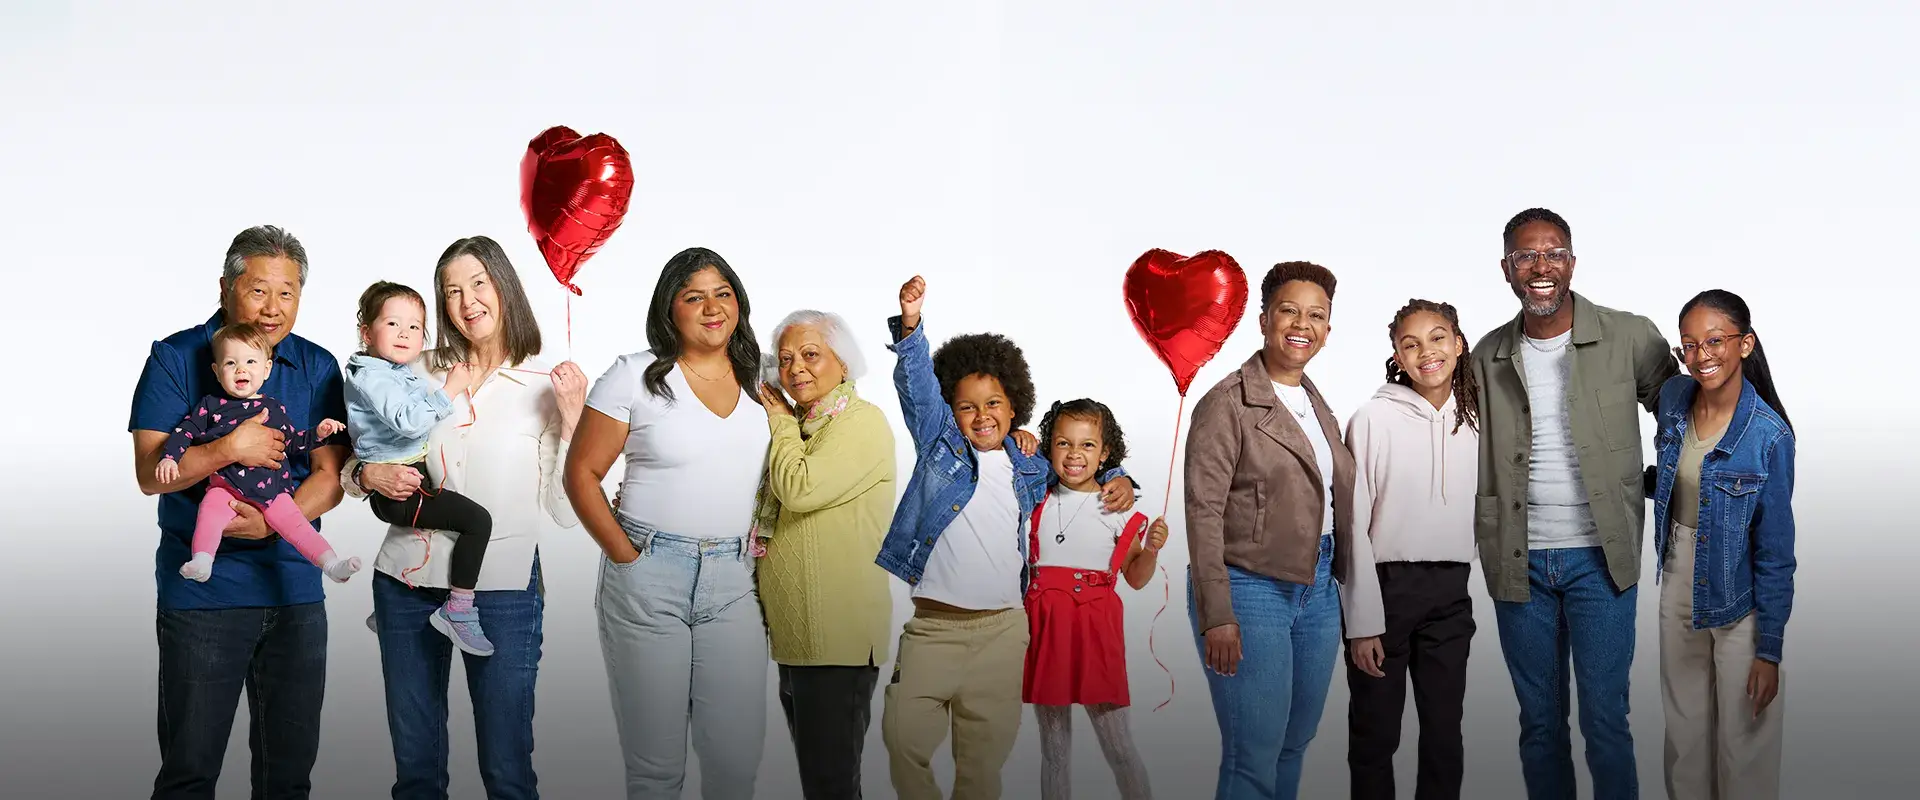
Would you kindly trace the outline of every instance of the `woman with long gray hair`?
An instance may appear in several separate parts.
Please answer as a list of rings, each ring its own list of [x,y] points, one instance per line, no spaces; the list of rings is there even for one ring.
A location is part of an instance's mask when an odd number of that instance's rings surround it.
[[[803,795],[808,800],[856,800],[861,797],[861,765],[879,667],[887,661],[893,604],[887,574],[874,560],[890,523],[894,505],[896,472],[894,437],[884,412],[857,395],[854,382],[865,373],[866,363],[844,319],[833,313],[805,310],[788,315],[773,331],[760,399],[767,411],[772,443],[756,509],[754,534],[765,550],[758,567],[758,584],[779,679],[779,695],[797,757]]]

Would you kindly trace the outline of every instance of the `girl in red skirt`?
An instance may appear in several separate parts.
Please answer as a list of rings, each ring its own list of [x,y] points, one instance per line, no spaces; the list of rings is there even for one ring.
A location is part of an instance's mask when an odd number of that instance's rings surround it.
[[[1096,476],[1124,460],[1124,437],[1109,408],[1095,401],[1084,399],[1054,404],[1042,420],[1040,434],[1058,482],[1032,513],[1029,554],[1034,573],[1025,601],[1031,635],[1025,662],[1023,701],[1034,706],[1043,739],[1043,800],[1064,800],[1069,796],[1071,705],[1085,706],[1104,755],[1114,771],[1123,799],[1144,800],[1151,795],[1145,768],[1133,744],[1126,713],[1129,697],[1125,654],[1124,609],[1114,584],[1121,575],[1137,591],[1151,579],[1168,533],[1163,518],[1148,524],[1146,516],[1132,512],[1108,513],[1101,507]]]

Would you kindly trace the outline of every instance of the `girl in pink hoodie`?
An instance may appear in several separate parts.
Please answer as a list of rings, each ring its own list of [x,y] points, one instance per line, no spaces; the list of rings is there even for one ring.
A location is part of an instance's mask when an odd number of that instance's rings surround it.
[[[1463,774],[1462,714],[1470,640],[1476,631],[1467,585],[1476,549],[1473,528],[1477,470],[1477,381],[1455,309],[1450,304],[1414,299],[1397,312],[1389,329],[1393,353],[1386,366],[1388,382],[1350,419],[1346,441],[1355,457],[1354,524],[1346,547],[1348,572],[1338,577],[1348,645],[1347,672],[1351,698],[1349,760],[1352,798],[1395,798],[1392,758],[1398,746],[1408,678],[1413,682],[1419,725],[1418,798],[1459,798]]]

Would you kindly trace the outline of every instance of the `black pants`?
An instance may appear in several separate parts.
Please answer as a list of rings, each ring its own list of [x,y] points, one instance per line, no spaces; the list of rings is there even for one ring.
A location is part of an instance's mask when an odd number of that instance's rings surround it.
[[[1471,566],[1456,561],[1378,564],[1386,627],[1381,639],[1384,652],[1383,677],[1375,678],[1354,667],[1350,645],[1346,661],[1351,700],[1349,709],[1351,798],[1395,798],[1393,756],[1399,745],[1407,682],[1411,678],[1420,730],[1416,799],[1421,800],[1456,800],[1460,797],[1464,768],[1462,721],[1470,643],[1476,629],[1467,587]]]
[[[823,666],[801,667],[778,665],[780,699],[796,753],[804,799],[809,800],[858,800],[861,796],[862,753],[871,718],[871,708],[878,677],[878,666]]]
[[[449,560],[449,585],[454,588],[470,590],[475,587],[491,535],[491,517],[489,512],[475,501],[455,492],[435,489],[424,462],[410,464],[421,476],[421,488],[405,501],[395,501],[376,492],[370,494],[369,501],[378,519],[390,524],[417,528],[449,531],[457,533]]]
[[[159,661],[157,730],[161,761],[151,796],[155,800],[213,800],[243,689],[248,699],[252,797],[264,800],[304,800],[311,795],[310,773],[317,757],[326,672],[327,620],[323,603],[279,607],[196,610],[158,610],[156,624]]]

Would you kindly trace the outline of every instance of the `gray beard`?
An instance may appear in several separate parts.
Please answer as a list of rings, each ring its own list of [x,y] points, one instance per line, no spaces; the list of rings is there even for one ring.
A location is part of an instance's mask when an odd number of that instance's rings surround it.
[[[1509,284],[1517,298],[1521,300],[1524,312],[1533,316],[1546,317],[1555,315],[1564,305],[1570,290],[1563,284],[1555,296],[1543,303],[1537,304],[1530,300],[1523,284]]]

